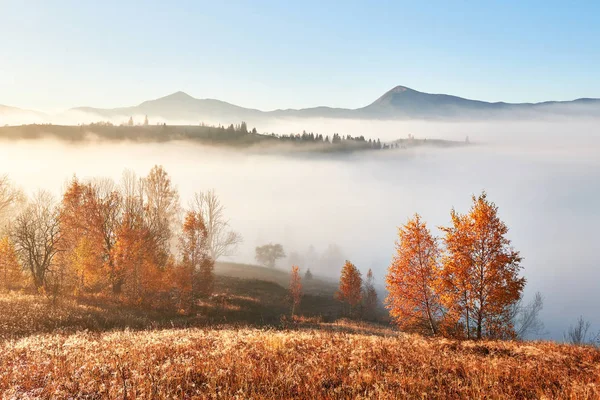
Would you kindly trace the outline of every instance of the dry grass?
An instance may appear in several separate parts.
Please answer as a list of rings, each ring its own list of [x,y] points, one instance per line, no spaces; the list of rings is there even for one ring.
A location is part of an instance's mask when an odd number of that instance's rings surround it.
[[[39,335],[3,342],[0,346],[0,390],[5,398],[120,398],[186,398],[332,398],[444,398],[547,398],[592,399],[600,397],[600,350],[547,343],[461,342],[446,340],[429,340],[416,336],[398,334],[387,337],[369,334],[352,334],[322,330],[283,331],[252,329],[194,329],[137,332],[123,331],[99,334],[89,333]]]
[[[140,310],[91,299],[82,304],[66,300],[55,306],[36,296],[17,294],[0,295],[0,399],[127,398],[200,398],[337,399],[370,398],[388,399],[413,398],[470,398],[600,399],[600,350],[549,343],[463,342],[402,334],[386,326],[343,320],[328,323],[331,297],[307,296],[303,304],[305,317],[281,318],[289,309],[284,288],[272,282],[217,277],[218,296],[200,306],[200,315],[185,316]],[[274,328],[251,328],[246,324],[278,326]]]
[[[183,328],[221,324],[238,324],[260,326],[275,326],[280,325],[281,316],[290,312],[287,289],[273,282],[235,278],[224,276],[216,276],[216,294],[209,300],[200,302],[197,315],[181,315],[174,311],[143,309],[128,306],[105,297],[94,297],[80,298],[77,302],[73,299],[60,299],[56,305],[45,297],[13,292],[0,293],[0,340],[17,338],[39,333],[50,333],[58,331],[69,333],[85,330],[103,332],[108,330],[129,328],[135,330],[179,327]],[[331,320],[338,316],[341,307],[333,299],[333,294],[328,296],[306,295],[299,309],[305,316],[320,317]]]

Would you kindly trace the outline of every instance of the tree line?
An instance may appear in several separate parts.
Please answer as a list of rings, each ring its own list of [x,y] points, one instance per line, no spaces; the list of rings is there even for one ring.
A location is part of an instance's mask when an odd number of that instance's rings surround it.
[[[342,135],[335,132],[332,136],[305,132],[285,134],[265,133],[259,133],[256,128],[250,129],[245,121],[238,124],[220,125],[211,125],[203,123],[196,125],[169,125],[162,123],[151,125],[146,118],[142,124],[135,123],[132,116],[128,122],[118,125],[105,121],[97,122],[75,126],[65,126],[49,124],[15,126],[0,128],[0,133],[3,137],[32,139],[53,136],[63,140],[76,141],[83,141],[91,134],[105,140],[126,140],[160,142],[175,140],[187,140],[210,144],[216,144],[246,147],[263,144],[286,143],[297,145],[312,145],[311,150],[329,152],[363,150],[381,150],[401,147],[399,143],[384,144],[378,139],[367,139],[362,135],[358,136]]]
[[[62,295],[107,295],[124,302],[147,307],[164,308],[170,307],[187,312],[193,309],[197,299],[211,294],[214,280],[214,263],[219,257],[231,254],[242,240],[241,236],[230,228],[224,213],[224,208],[214,191],[197,192],[186,208],[181,207],[178,192],[164,168],[156,165],[145,177],[137,177],[132,171],[125,171],[119,184],[107,179],[97,179],[82,181],[75,177],[70,180],[60,200],[56,201],[48,192],[41,191],[29,200],[4,176],[0,181],[0,286],[6,290],[29,286],[55,299]]]

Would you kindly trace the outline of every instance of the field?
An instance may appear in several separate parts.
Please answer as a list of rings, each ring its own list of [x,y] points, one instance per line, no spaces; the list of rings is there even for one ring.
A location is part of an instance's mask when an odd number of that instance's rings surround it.
[[[399,332],[384,324],[354,322],[339,318],[335,302],[331,300],[332,282],[316,280],[311,283],[302,312],[305,316],[295,319],[281,318],[288,310],[285,299],[286,272],[232,264],[218,266],[217,297],[204,305],[198,316],[170,315],[124,307],[90,298],[53,304],[28,294],[0,294],[0,399],[52,398],[112,398],[117,399],[178,398],[304,398],[352,399],[357,398],[397,399],[402,398],[504,398],[589,399],[600,398],[600,350],[545,342],[472,342],[425,338]]]

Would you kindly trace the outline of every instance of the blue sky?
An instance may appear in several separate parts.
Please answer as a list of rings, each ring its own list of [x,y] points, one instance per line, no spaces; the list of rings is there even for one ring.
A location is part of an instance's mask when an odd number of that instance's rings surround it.
[[[481,100],[518,102],[600,97],[600,1],[426,1],[302,1],[134,1],[0,0],[0,104],[51,111],[82,105],[109,107],[132,105],[180,90],[199,98],[216,98],[247,107],[263,109],[308,107],[319,105],[358,107],[366,105],[397,84],[427,92],[448,93]]]

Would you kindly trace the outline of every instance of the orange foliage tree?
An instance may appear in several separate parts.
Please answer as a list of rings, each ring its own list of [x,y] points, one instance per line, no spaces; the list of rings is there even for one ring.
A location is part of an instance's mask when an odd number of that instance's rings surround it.
[[[64,193],[61,204],[59,218],[61,237],[61,251],[58,255],[58,261],[68,277],[72,277],[73,283],[77,292],[81,292],[92,289],[97,289],[104,279],[102,242],[102,222],[99,212],[99,206],[94,195],[94,187],[89,183],[81,183],[77,178],[73,178]]]
[[[6,236],[0,238],[0,288],[6,290],[13,290],[23,285],[24,283],[24,275],[15,250],[14,246],[8,237]]]
[[[448,312],[448,317],[455,327],[468,338],[499,337],[512,337],[514,333],[510,318],[510,308],[520,297],[525,284],[525,278],[519,277],[521,257],[518,252],[512,249],[510,240],[505,237],[509,229],[498,217],[498,207],[487,199],[484,191],[480,196],[472,198],[473,204],[468,214],[461,215],[452,210],[452,226],[440,228],[445,232],[444,240],[447,252],[444,261],[444,267],[441,272],[441,286],[445,292],[441,299]]]
[[[290,282],[289,287],[289,291],[290,297],[292,304],[291,315],[294,316],[296,309],[299,305],[301,301],[302,293],[302,287],[301,278],[299,272],[299,266],[292,266]]]
[[[208,244],[206,227],[201,214],[195,211],[188,211],[185,216],[182,234],[180,238],[180,247],[182,263],[182,267],[186,273],[187,277],[186,286],[184,292],[189,290],[189,297],[191,298],[192,308],[195,303],[198,296],[207,297],[211,295],[214,287],[214,262],[209,254],[210,250]]]
[[[340,279],[338,291],[336,293],[336,298],[343,303],[348,304],[351,314],[355,312],[362,299],[362,279],[360,271],[350,261],[346,261],[342,269]]]
[[[155,252],[157,248],[149,229],[145,226],[142,215],[132,215],[126,214],[117,232],[117,240],[113,250],[115,267],[118,278],[118,286],[117,293],[123,292],[127,300],[132,303],[139,304],[151,301],[148,297],[152,295],[155,288],[160,289],[160,271],[157,266]]]
[[[398,229],[399,238],[396,244],[396,252],[386,278],[386,285],[389,293],[386,302],[392,318],[401,328],[413,330],[434,335],[438,333],[438,325],[443,312],[440,302],[440,297],[436,289],[436,283],[440,274],[439,258],[440,252],[437,242],[419,215],[415,214],[408,222]]]
[[[112,251],[115,293],[123,292],[127,300],[134,303],[152,305],[163,304],[166,297],[168,297],[169,285],[165,280],[173,263],[170,247],[170,241],[173,236],[173,229],[178,209],[178,193],[171,183],[170,179],[162,167],[155,166],[146,178],[138,179],[134,173],[126,171],[123,176],[121,188],[122,208],[122,216],[115,235],[116,239]]]

